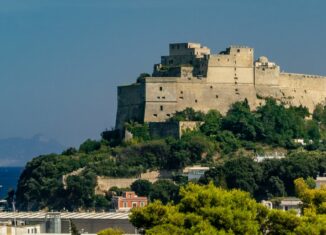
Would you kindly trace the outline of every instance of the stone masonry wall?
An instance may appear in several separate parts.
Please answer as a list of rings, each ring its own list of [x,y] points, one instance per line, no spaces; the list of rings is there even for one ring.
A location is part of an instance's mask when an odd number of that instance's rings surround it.
[[[136,84],[126,87],[119,87],[118,98],[117,128],[121,128],[124,121],[137,119],[146,122],[163,122],[170,117],[177,111],[181,111],[188,107],[191,107],[196,110],[206,112],[211,109],[215,109],[225,114],[231,105],[237,101],[247,99],[252,109],[264,103],[263,98],[272,97],[289,105],[301,105],[305,106],[312,112],[315,106],[319,103],[325,103],[326,95],[326,77],[300,74],[286,73],[281,73],[279,66],[272,62],[268,61],[267,57],[261,57],[254,63],[254,49],[245,47],[231,47],[219,54],[207,55],[207,59],[202,62],[207,64],[207,76],[192,76],[191,72],[186,71],[180,74],[180,77],[148,77],[140,84]]]

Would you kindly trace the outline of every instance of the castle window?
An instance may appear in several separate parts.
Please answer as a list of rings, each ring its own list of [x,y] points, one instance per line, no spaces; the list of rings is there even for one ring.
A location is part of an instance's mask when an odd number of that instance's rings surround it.
[[[162,99],[165,99],[165,96],[163,96]]]
[[[160,99],[160,96],[157,96],[157,99]]]
[[[199,102],[197,101],[199,100],[195,99],[195,103]]]
[[[183,91],[180,91],[180,94],[183,94]]]
[[[235,81],[235,84],[237,84],[237,81]]]
[[[162,91],[163,89],[163,87],[160,87],[159,90]]]
[[[240,49],[237,49],[237,53],[240,53]]]
[[[166,116],[170,117],[171,115],[170,114],[166,114]]]
[[[216,95],[216,99],[218,99],[218,97],[220,96]]]
[[[163,106],[161,104],[160,109],[160,111],[163,111]]]
[[[239,77],[234,77],[235,80],[239,79],[237,78]]]
[[[211,90],[213,87],[214,86],[210,86]]]
[[[183,97],[181,96],[178,98],[183,99]]]
[[[154,118],[155,117],[159,116],[157,114],[153,114]]]

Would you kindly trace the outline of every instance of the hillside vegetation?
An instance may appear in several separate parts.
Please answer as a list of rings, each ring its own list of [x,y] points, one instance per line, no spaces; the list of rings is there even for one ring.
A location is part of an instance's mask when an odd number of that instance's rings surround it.
[[[311,116],[305,107],[286,107],[272,99],[267,99],[265,104],[261,106],[255,111],[251,111],[247,101],[238,102],[233,105],[225,116],[213,110],[205,114],[189,108],[181,112],[177,112],[169,121],[193,120],[204,122],[197,131],[187,132],[179,139],[168,138],[162,139],[152,139],[149,134],[147,125],[131,122],[126,124],[126,128],[133,133],[134,138],[127,142],[121,142],[107,131],[102,133],[102,141],[86,140],[78,149],[70,148],[58,155],[52,154],[37,157],[27,163],[26,167],[19,180],[16,195],[17,204],[21,210],[37,210],[41,209],[58,210],[84,210],[88,209],[105,210],[109,209],[112,195],[121,193],[122,189],[113,189],[104,196],[95,194],[96,176],[125,177],[134,177],[148,170],[171,170],[176,172],[173,178],[175,183],[158,182],[150,186],[146,194],[152,199],[161,199],[165,202],[179,200],[178,193],[179,187],[185,183],[185,179],[179,174],[179,170],[187,166],[197,164],[206,165],[212,168],[199,183],[206,184],[212,181],[217,185],[226,188],[238,188],[248,192],[257,199],[268,198],[274,196],[294,195],[294,179],[301,177],[305,179],[326,172],[326,155],[323,151],[326,147],[325,135],[326,119],[326,108],[319,104]],[[266,160],[261,163],[254,162],[253,157],[257,154],[272,154],[276,151],[280,151],[287,155],[283,160]],[[62,176],[78,170],[82,169],[81,174],[68,176],[64,186]],[[302,139],[306,141],[304,145],[296,143],[295,139]]]

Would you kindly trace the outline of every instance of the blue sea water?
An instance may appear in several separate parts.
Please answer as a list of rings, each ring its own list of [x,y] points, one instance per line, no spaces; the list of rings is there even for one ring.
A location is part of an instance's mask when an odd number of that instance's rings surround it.
[[[6,198],[8,190],[11,188],[16,189],[17,184],[19,177],[22,172],[24,168],[22,167],[0,167],[0,185],[2,185],[2,187],[0,189],[0,199]]]

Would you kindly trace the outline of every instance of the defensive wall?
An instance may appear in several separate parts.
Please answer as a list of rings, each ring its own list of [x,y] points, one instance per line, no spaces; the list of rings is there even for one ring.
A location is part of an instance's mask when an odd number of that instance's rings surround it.
[[[132,120],[142,122],[155,123],[164,122],[176,112],[189,107],[205,112],[211,109],[219,110],[222,114],[226,113],[232,103],[237,101],[247,99],[253,110],[264,102],[263,98],[272,97],[289,105],[304,105],[312,112],[316,104],[325,103],[326,93],[326,77],[311,75],[280,72],[280,67],[263,56],[256,60],[254,58],[254,48],[239,46],[232,46],[217,54],[211,54],[209,49],[198,44],[190,43],[175,43],[169,45],[169,56],[161,56],[161,64],[155,64],[152,76],[144,78],[129,86],[122,86],[118,88],[118,109],[116,123],[116,129],[122,129],[125,122]]]
[[[97,185],[95,189],[95,194],[101,195],[105,195],[105,193],[109,191],[110,188],[115,186],[121,188],[125,188],[130,187],[131,184],[135,181],[139,179],[147,180],[153,183],[160,179],[170,179],[172,176],[172,172],[168,171],[166,171],[160,170],[162,171],[152,171],[144,173],[142,173],[139,177],[129,178],[116,178],[112,177],[98,176],[97,179]]]

